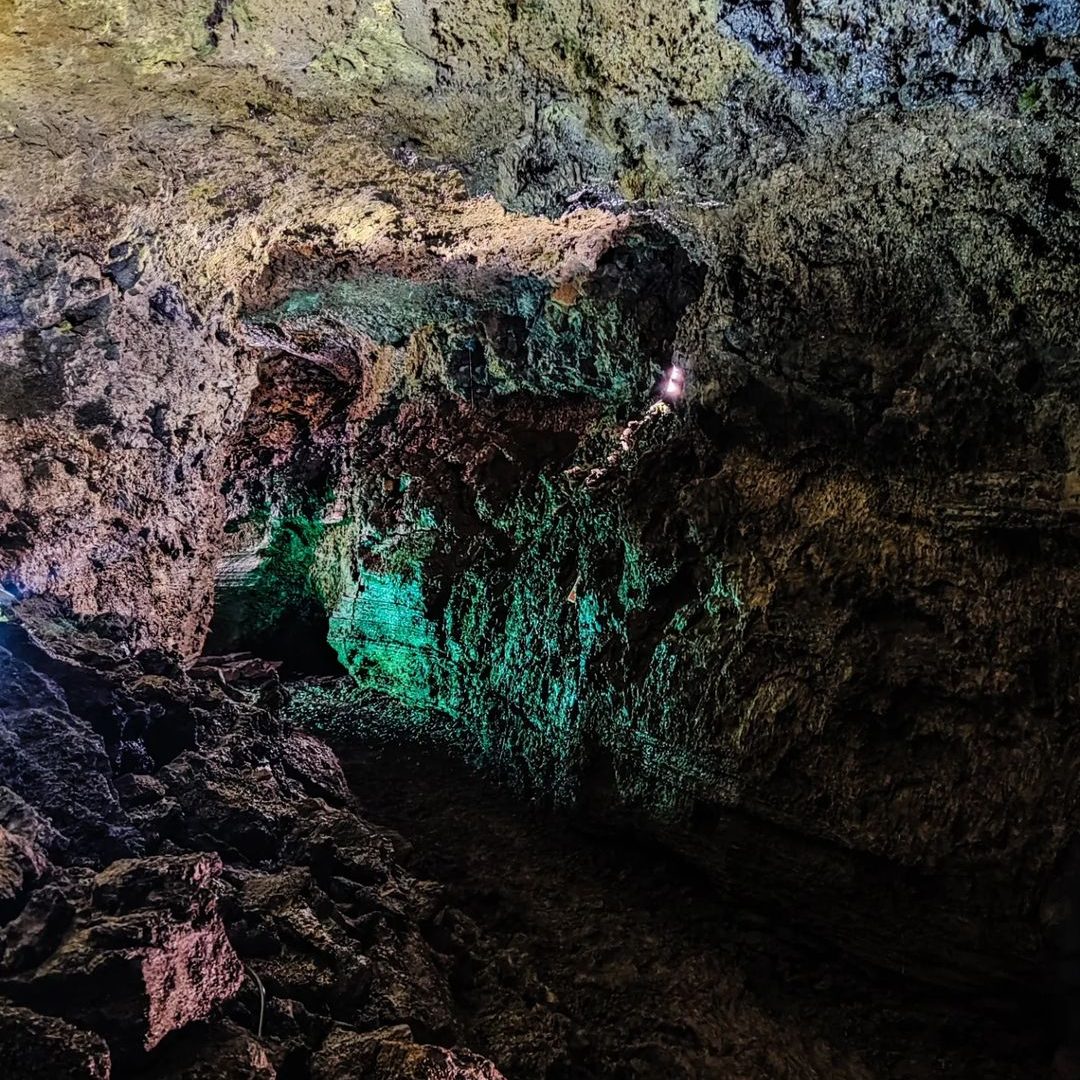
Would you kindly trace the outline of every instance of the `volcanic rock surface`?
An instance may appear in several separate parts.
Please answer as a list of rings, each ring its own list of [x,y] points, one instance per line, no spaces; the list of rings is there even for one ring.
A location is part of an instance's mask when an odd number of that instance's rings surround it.
[[[348,0],[316,7],[282,0],[17,0],[0,11],[0,471],[0,794],[1,1044],[39,1073],[201,1075],[226,1060],[238,1075],[492,1075],[456,1041],[454,992],[431,936],[438,892],[404,873],[386,836],[357,817],[333,754],[282,718],[276,679],[348,674],[349,684],[310,682],[289,697],[290,716],[380,717],[487,768],[519,793],[645,833],[698,866],[713,892],[876,969],[975,1001],[1053,1000],[1063,1073],[1080,1043],[1077,816],[1080,469],[1079,7],[1070,0],[819,3],[697,0],[681,6],[594,0]],[[273,1037],[258,1038],[258,980],[269,993]]]
[[[466,947],[448,929],[453,919],[438,887],[412,878],[395,862],[396,839],[359,819],[337,762],[323,743],[285,727],[278,715],[280,689],[271,667],[242,679],[243,659],[205,662],[187,674],[161,651],[135,649],[119,624],[82,623],[50,604],[27,601],[16,625],[3,626],[2,684],[41,698],[3,703],[5,728],[38,709],[68,721],[97,753],[79,771],[39,775],[32,763],[48,763],[65,742],[28,745],[24,757],[2,767],[4,927],[0,935],[0,1044],[19,1077],[203,1076],[267,1078],[331,1069],[311,1060],[408,1061],[418,1078],[429,1059],[448,1076],[498,1078],[497,1069],[477,1057],[423,1045],[424,1037],[453,1042],[455,1016],[448,980]],[[82,805],[81,832],[53,827],[23,800],[75,805],[81,789],[96,787],[109,799]],[[137,763],[130,759],[130,743],[153,744],[145,735],[156,724],[166,724],[175,737],[170,747]],[[365,1032],[362,1049],[334,1034],[340,1028]],[[99,690],[91,705],[78,691],[89,677]]]

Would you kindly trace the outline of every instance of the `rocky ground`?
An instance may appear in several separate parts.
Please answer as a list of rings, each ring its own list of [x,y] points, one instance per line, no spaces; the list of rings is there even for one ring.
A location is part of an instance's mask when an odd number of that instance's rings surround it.
[[[27,1080],[124,1077],[223,1078],[464,1077],[495,1080],[500,1074],[488,1061],[455,1046],[461,1033],[451,982],[478,934],[470,920],[448,904],[443,888],[406,872],[395,857],[402,839],[359,818],[341,768],[323,742],[282,725],[273,667],[240,658],[204,661],[186,672],[165,652],[132,648],[130,627],[117,620],[75,621],[54,607],[37,607],[0,626],[0,806],[0,1046],[9,1076]]]
[[[628,823],[526,806],[488,776],[430,745],[403,741],[395,730],[372,723],[366,739],[339,747],[346,775],[367,813],[406,834],[415,842],[407,865],[446,884],[450,901],[468,914],[482,931],[459,984],[468,1041],[517,1080],[611,1078],[838,1078],[1031,1077],[1044,1074],[1053,1036],[1046,1003],[1033,998],[990,1001],[943,995],[854,963],[750,906],[720,902],[702,870]]]
[[[533,808],[436,746],[403,741],[389,701],[371,703],[365,716],[324,707],[350,698],[325,681],[280,684],[274,664],[248,655],[204,658],[185,669],[168,653],[137,648],[123,620],[78,619],[43,602],[22,604],[1,627],[0,776],[0,1047],[19,1078],[308,1078],[578,1080],[589,1078],[838,1078],[1027,1077],[1043,1070],[1056,1034],[1037,1001],[948,996],[857,964],[752,908],[721,902],[701,870],[626,821]],[[365,726],[370,738],[342,746],[344,770],[326,744],[282,715],[349,732]]]

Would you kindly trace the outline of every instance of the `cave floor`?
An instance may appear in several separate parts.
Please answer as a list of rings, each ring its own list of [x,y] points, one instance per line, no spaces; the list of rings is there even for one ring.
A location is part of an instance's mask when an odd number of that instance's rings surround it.
[[[719,904],[695,869],[657,844],[589,826],[581,819],[527,805],[461,763],[426,748],[376,741],[336,746],[366,816],[400,832],[415,848],[406,859],[414,872],[446,884],[453,904],[476,922],[477,937],[470,961],[457,974],[463,1041],[493,1059],[511,1080],[607,1078],[893,1078],[1028,1078],[1045,1075],[1050,1054],[1037,1007],[979,1008],[862,968],[823,948],[814,948],[754,913]]]

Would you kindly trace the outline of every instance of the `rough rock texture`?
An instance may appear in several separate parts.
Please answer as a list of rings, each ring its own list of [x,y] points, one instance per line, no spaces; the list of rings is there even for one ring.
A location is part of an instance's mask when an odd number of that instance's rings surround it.
[[[331,1080],[350,1075],[359,1075],[378,1080],[503,1080],[502,1074],[489,1062],[467,1052],[459,1053],[432,1046],[420,1047],[411,1040],[407,1026],[364,1033],[339,1029],[330,1033],[313,1062],[312,1080]]]
[[[273,674],[221,679],[225,669],[259,667],[242,658],[198,664],[191,677],[167,653],[130,647],[131,629],[107,638],[100,621],[81,621],[40,600],[20,605],[17,623],[0,626],[7,657],[14,648],[21,658],[4,683],[22,687],[22,708],[0,708],[0,732],[19,727],[27,708],[48,709],[82,725],[98,752],[74,772],[51,773],[36,810],[9,789],[1,789],[0,906],[0,1046],[20,1077],[205,1076],[260,1078],[301,1075],[336,1020],[364,1029],[409,1023],[412,1037],[395,1028],[394,1052],[413,1060],[457,1061],[449,1051],[422,1048],[424,1038],[437,1037],[452,1046],[458,1025],[448,980],[462,952],[445,940],[437,951],[432,928],[447,910],[439,887],[412,879],[395,861],[393,838],[357,818],[339,766],[330,751],[310,735],[285,729],[275,712],[281,693]],[[166,749],[146,721],[162,699],[170,703],[169,723],[189,738]],[[22,770],[33,780],[63,746],[25,746]],[[71,817],[51,808],[81,806],[83,831],[77,841],[57,831]],[[118,814],[133,858],[93,841],[118,831]],[[496,1076],[482,1060],[465,1054],[462,1075]],[[62,688],[96,683],[97,698],[82,701]],[[114,802],[78,802],[82,790],[109,790]]]
[[[98,1037],[53,1017],[45,1017],[24,1008],[3,1004],[0,1008],[0,1048],[6,1068],[12,1075],[32,1080],[108,1080],[111,1074],[110,1055],[105,1043]]]
[[[109,1034],[113,1050],[152,1049],[171,1031],[206,1017],[218,1003],[234,996],[242,981],[241,964],[228,941],[215,905],[214,880],[220,869],[220,861],[209,855],[118,860],[89,880],[67,916],[71,921],[46,961],[24,971],[19,960],[30,955],[39,925],[29,920],[14,920],[6,937],[2,987],[15,1000],[46,1010],[58,1010],[87,1027]]]
[[[188,705],[176,659],[146,651],[138,678],[126,666],[137,649],[201,650],[221,582],[214,650],[257,649],[295,668],[327,671],[336,653],[360,687],[396,698],[407,723],[439,730],[531,792],[638,811],[705,867],[721,891],[762,906],[875,964],[961,990],[1023,994],[1053,978],[1076,998],[1077,654],[1078,395],[1077,4],[714,1],[632,7],[609,0],[376,0],[319,7],[266,0],[19,1],[0,12],[0,446],[0,580],[7,596],[56,595],[101,624],[96,676],[54,636],[42,661],[5,644],[0,782],[46,817],[55,833],[39,844],[5,824],[0,905],[39,895],[41,849],[76,891],[113,859],[220,850],[228,889],[257,897],[272,925],[292,925],[310,887],[359,910],[369,901],[334,768],[307,744],[259,738],[228,694],[233,661],[198,672],[216,708]],[[434,1039],[445,1022],[445,1000],[425,973],[409,991],[387,958],[382,982],[359,961],[330,966],[351,1009],[369,992],[373,1024],[409,1014]],[[285,959],[304,976],[274,975],[296,995],[350,934],[336,923]],[[369,948],[423,960],[413,931]],[[265,883],[295,851],[315,876]],[[267,767],[279,790],[246,797]]]

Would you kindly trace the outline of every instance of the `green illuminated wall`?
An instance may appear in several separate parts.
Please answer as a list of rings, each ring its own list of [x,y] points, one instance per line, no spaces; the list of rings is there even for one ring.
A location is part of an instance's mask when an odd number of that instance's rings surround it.
[[[305,548],[276,546],[261,573],[261,590],[301,578],[308,595],[319,595],[329,615],[329,643],[360,689],[386,695],[402,705],[401,722],[429,726],[470,749],[523,787],[572,800],[584,772],[602,770],[623,797],[677,810],[701,788],[714,797],[730,783],[715,765],[724,755],[697,742],[716,725],[696,723],[693,717],[717,704],[716,640],[736,640],[740,605],[718,562],[695,552],[692,565],[634,516],[630,485],[642,458],[679,432],[682,421],[671,409],[653,407],[656,382],[669,357],[671,268],[638,260],[644,241],[624,256],[617,292],[603,278],[567,305],[552,299],[550,283],[523,276],[481,287],[411,282],[377,273],[300,294],[252,320],[263,330],[313,340],[330,325],[337,343],[350,335],[398,350],[401,362],[382,417],[360,435],[349,473],[339,479],[350,506],[331,543],[313,519]],[[511,396],[528,412],[592,401],[570,468],[534,462],[528,440],[507,449],[485,426],[484,410]],[[460,424],[464,466],[435,485],[411,482],[388,446],[412,456],[413,471],[436,467],[414,443],[430,433],[398,433],[403,401],[434,402],[449,395],[464,410],[432,423]],[[515,474],[490,491],[466,467],[493,439]]]
[[[610,762],[623,795],[674,809],[701,787],[715,793],[729,782],[715,771],[715,748],[693,745],[709,725],[694,722],[699,710],[711,708],[709,651],[696,648],[705,639],[715,648],[714,626],[736,626],[740,607],[719,566],[705,571],[701,591],[675,610],[655,644],[631,641],[629,620],[649,607],[653,592],[668,583],[677,568],[647,549],[621,511],[618,497],[598,495],[560,479],[539,477],[506,509],[497,513],[477,502],[477,528],[469,543],[424,507],[410,528],[403,524],[394,536],[357,539],[359,572],[346,583],[330,618],[330,642],[361,688],[383,693],[427,715],[407,714],[411,721],[446,726],[514,782],[573,799],[580,776],[600,755]],[[463,555],[459,569],[448,577],[430,568],[450,566],[456,550]]]

